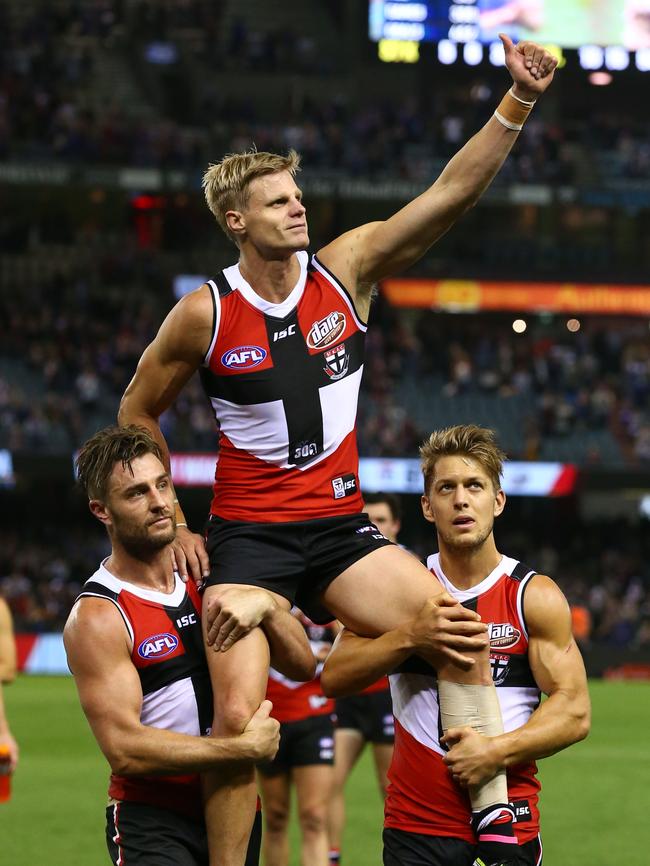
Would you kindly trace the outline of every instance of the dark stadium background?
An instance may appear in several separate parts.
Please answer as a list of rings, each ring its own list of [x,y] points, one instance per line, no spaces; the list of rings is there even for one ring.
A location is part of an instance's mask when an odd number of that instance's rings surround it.
[[[272,4],[259,0],[52,0],[12,0],[0,6],[0,470],[0,592],[9,600],[24,647],[34,647],[34,637],[59,633],[75,594],[105,552],[105,540],[73,486],[72,453],[88,435],[115,419],[117,404],[142,351],[180,292],[234,261],[235,251],[221,234],[201,197],[200,177],[208,162],[247,146],[283,151],[293,146],[304,155],[302,175],[313,249],[350,227],[387,216],[428,185],[459,146],[488,118],[508,84],[508,72],[487,62],[442,64],[435,42],[418,46],[418,63],[386,63],[367,34],[367,4],[361,0]],[[472,421],[494,427],[511,459],[576,465],[575,488],[563,497],[512,496],[497,529],[498,546],[557,579],[574,607],[588,669],[593,676],[648,678],[650,669],[650,278],[650,120],[646,107],[649,76],[630,64],[625,70],[583,69],[578,51],[566,50],[566,64],[530,119],[510,159],[485,198],[404,277],[422,280],[433,301],[420,307],[396,305],[400,287],[380,286],[371,317],[359,426],[362,458],[415,459],[419,442],[436,424]],[[163,420],[173,452],[214,453],[215,439],[210,409],[194,382]],[[51,681],[22,678],[8,693],[9,714],[21,719],[40,693],[55,718],[58,701]],[[403,542],[422,555],[433,551],[430,527],[420,518],[417,494],[403,494]],[[200,528],[208,507],[209,489],[183,487],[180,498],[193,527]],[[576,307],[536,309],[536,292],[548,284],[569,287]],[[481,309],[491,287],[522,302]],[[24,737],[22,778],[39,770]],[[19,771],[10,810],[25,810]],[[597,847],[590,860],[554,860],[560,864],[605,863]],[[634,714],[647,698],[646,686],[634,686]],[[24,859],[16,853],[13,863],[59,863],[61,859]],[[433,304],[443,291],[451,292],[443,310]],[[521,334],[512,328],[516,319],[527,323]]]

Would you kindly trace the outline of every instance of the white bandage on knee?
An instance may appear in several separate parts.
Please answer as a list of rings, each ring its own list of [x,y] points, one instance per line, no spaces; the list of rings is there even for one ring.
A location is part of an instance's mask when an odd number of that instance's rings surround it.
[[[439,680],[438,688],[442,726],[445,732],[454,727],[470,726],[484,736],[496,736],[504,732],[500,708],[495,688],[492,684],[488,685],[463,684]],[[502,769],[493,779],[479,787],[470,789],[470,798],[473,810],[478,811],[495,804],[506,804],[508,800],[506,773]]]

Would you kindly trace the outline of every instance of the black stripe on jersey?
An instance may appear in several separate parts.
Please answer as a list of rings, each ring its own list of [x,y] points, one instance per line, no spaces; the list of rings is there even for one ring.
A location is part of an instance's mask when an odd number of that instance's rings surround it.
[[[328,275],[335,286],[340,287],[345,294],[357,318],[363,325],[367,325],[367,321],[362,318],[358,312],[353,298],[350,292],[340,279],[328,268],[323,263],[316,254],[312,257],[318,264]],[[310,258],[308,266],[308,270],[317,271]]]
[[[85,583],[82,592],[75,598],[75,603],[80,599],[86,597],[102,597],[112,602],[120,614],[131,637],[133,636],[133,628],[119,602],[119,593],[109,589],[101,583],[90,580]]]
[[[403,662],[390,672],[390,674],[416,674],[430,676],[437,682],[437,672],[430,664],[420,657],[416,655],[412,655],[407,658]]]
[[[519,687],[520,688],[532,688],[539,689],[531,670],[527,654],[516,654],[500,653],[494,650],[491,655],[502,659],[507,662],[507,674],[503,680],[497,684],[497,688]]]
[[[179,607],[161,606],[169,620],[185,651],[183,655],[171,658],[166,657],[160,658],[160,663],[138,668],[143,694],[146,695],[179,680],[208,674],[199,615],[190,597],[186,594]],[[194,615],[194,621],[186,625],[180,625],[183,617]]]
[[[282,322],[265,315],[270,351],[275,371],[282,373],[282,398],[287,424],[289,448],[288,464],[299,466],[311,461],[324,450],[323,439],[323,419],[319,393],[322,371],[314,367],[306,342],[299,326],[296,307]],[[274,342],[274,335],[292,325],[294,333]],[[315,356],[322,368],[322,356]]]
[[[223,271],[220,271],[215,277],[214,279],[220,298],[224,298],[233,291],[233,289]]]
[[[526,635],[529,635],[529,630],[527,621],[525,613],[525,598],[526,592],[530,583],[530,579],[528,579],[523,585],[521,589],[520,606],[520,614],[523,626],[525,630]],[[530,575],[531,578],[537,573],[533,571]]]
[[[206,667],[204,674],[197,674],[192,676],[193,689],[196,700],[199,723],[199,728],[202,735],[207,735],[211,729],[213,724],[213,695],[210,678]]]
[[[522,562],[518,562],[514,568],[510,576],[513,579],[520,582],[529,575],[535,574],[537,572],[535,570],[530,568],[529,566]]]
[[[264,316],[273,367],[260,371],[252,370],[241,374],[219,376],[206,367],[200,369],[201,380],[206,393],[211,397],[224,399],[237,405],[251,405],[282,400],[286,417],[289,442],[288,464],[298,466],[310,462],[323,451],[323,421],[319,390],[332,382],[324,352],[311,355],[299,326],[297,308],[293,309],[285,318]],[[361,331],[357,331],[344,341],[348,364],[345,377],[358,371],[363,364],[365,334]],[[293,332],[274,340],[275,335],[289,330],[293,324]],[[336,342],[329,349],[336,348]]]

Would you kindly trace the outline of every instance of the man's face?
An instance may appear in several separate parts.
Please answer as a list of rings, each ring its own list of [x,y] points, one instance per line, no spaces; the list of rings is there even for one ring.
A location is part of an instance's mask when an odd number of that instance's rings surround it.
[[[105,502],[93,499],[90,504],[91,511],[105,524],[114,543],[119,542],[127,552],[137,558],[146,558],[174,540],[176,532],[174,493],[169,477],[162,463],[152,454],[146,454],[133,460],[130,466],[123,467],[121,463],[116,463],[109,478]]]
[[[302,203],[302,194],[288,170],[255,178],[249,185],[249,198],[246,208],[242,211],[229,211],[227,217],[230,227],[237,233],[242,231],[257,249],[268,254],[279,253],[291,253],[308,248],[309,239],[305,207]]]
[[[370,520],[384,536],[392,542],[396,542],[400,527],[400,521],[394,518],[388,503],[382,502],[366,504],[365,511],[369,516]]]
[[[435,524],[441,544],[452,550],[476,550],[491,536],[495,517],[501,513],[505,504],[505,493],[501,490],[495,491],[492,481],[478,462],[470,457],[455,455],[440,458],[436,463],[434,477],[427,496],[422,496],[422,507],[425,518]]]

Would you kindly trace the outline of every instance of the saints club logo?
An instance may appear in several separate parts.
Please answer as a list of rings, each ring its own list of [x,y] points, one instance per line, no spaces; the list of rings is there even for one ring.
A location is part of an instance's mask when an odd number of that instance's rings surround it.
[[[348,371],[349,365],[349,355],[346,350],[345,343],[342,343],[334,348],[326,350],[323,355],[325,362],[324,372],[334,381],[338,380],[344,377]]]

